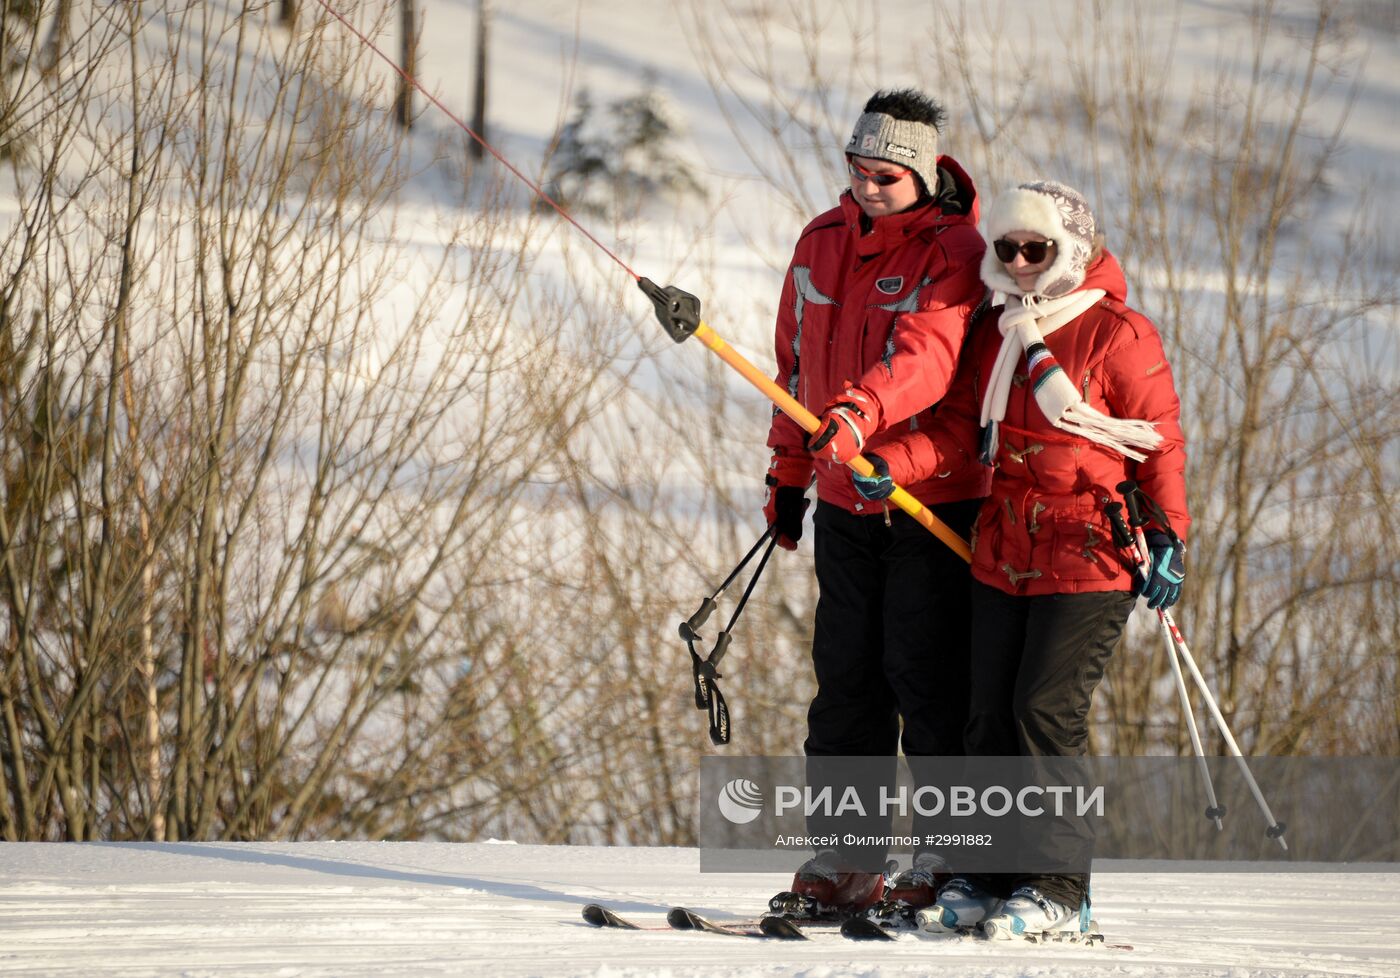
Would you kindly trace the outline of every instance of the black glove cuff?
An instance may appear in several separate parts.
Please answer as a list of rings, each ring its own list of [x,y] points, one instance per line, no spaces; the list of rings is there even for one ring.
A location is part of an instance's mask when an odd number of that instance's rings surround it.
[[[775,490],[774,505],[775,525],[779,534],[795,542],[801,538],[804,517],[809,502],[806,497],[806,488],[801,486],[778,486]]]

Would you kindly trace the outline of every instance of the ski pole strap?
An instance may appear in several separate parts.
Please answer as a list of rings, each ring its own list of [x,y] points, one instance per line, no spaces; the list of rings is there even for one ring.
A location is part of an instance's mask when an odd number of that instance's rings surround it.
[[[696,708],[707,711],[710,739],[716,746],[726,745],[730,739],[730,722],[727,704],[717,682],[720,677],[713,663],[703,660],[696,652],[692,643],[690,649]]]
[[[719,676],[708,663],[701,668],[709,671],[708,683],[710,691],[707,710],[710,739],[715,746],[724,746],[730,742],[731,733],[730,716],[724,696],[715,680]]]
[[[706,663],[695,650],[693,644],[690,644],[689,650],[692,662],[692,673],[695,707],[701,710],[708,710],[711,698],[709,677],[701,674]]]

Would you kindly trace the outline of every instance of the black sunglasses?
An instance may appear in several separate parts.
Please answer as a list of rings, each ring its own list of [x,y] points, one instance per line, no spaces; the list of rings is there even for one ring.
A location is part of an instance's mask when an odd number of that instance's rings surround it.
[[[993,242],[993,248],[998,259],[1004,263],[1009,264],[1015,260],[1017,254],[1021,254],[1029,264],[1038,264],[1044,261],[1055,244],[1054,241],[1029,241],[1019,244],[1004,238],[1000,238]]]

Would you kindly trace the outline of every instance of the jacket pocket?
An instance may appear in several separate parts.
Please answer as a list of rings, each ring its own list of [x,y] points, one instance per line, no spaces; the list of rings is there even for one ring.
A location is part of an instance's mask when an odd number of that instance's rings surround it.
[[[1017,593],[1022,587],[1050,575],[1050,568],[1036,561],[1033,551],[1035,527],[1027,525],[1020,503],[1009,495],[994,495],[984,502],[977,525],[973,561],[976,569],[1004,584],[1011,593]]]
[[[1099,583],[1111,581],[1119,576],[1121,566],[1114,557],[1115,550],[1107,520],[1086,514],[1058,514],[1044,522],[1049,551],[1041,563],[1046,564],[1056,580],[1068,582]]]

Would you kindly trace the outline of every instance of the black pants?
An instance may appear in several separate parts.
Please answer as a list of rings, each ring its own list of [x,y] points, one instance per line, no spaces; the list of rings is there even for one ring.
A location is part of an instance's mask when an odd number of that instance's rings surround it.
[[[971,585],[973,650],[969,714],[964,743],[968,756],[1082,757],[1087,753],[1088,717],[1092,697],[1136,601],[1129,591],[1018,597],[975,581]],[[1019,885],[1033,885],[1058,902],[1077,907],[1088,894],[1088,872],[1067,874],[984,877],[977,881],[1003,897]],[[1092,832],[1086,842],[1087,824],[1071,820],[1054,826],[1048,836],[1063,845],[1087,844],[1087,853],[1092,851]]]
[[[888,527],[883,513],[857,515],[820,501],[815,512],[815,564],[819,587],[812,654],[818,688],[808,712],[808,734],[804,747],[809,759],[809,783],[817,787],[847,777],[830,775],[818,757],[890,757],[888,769],[864,766],[859,788],[862,798],[876,797],[877,784],[892,783],[895,755],[901,744],[908,757],[960,755],[967,716],[970,637],[969,570],[965,562],[906,513],[891,509]],[[929,507],[949,527],[966,537],[981,500],[969,500]],[[889,827],[873,818],[861,826],[809,818],[809,830],[818,835],[832,829],[888,834]],[[876,868],[883,863],[883,851],[870,851],[851,857]]]

